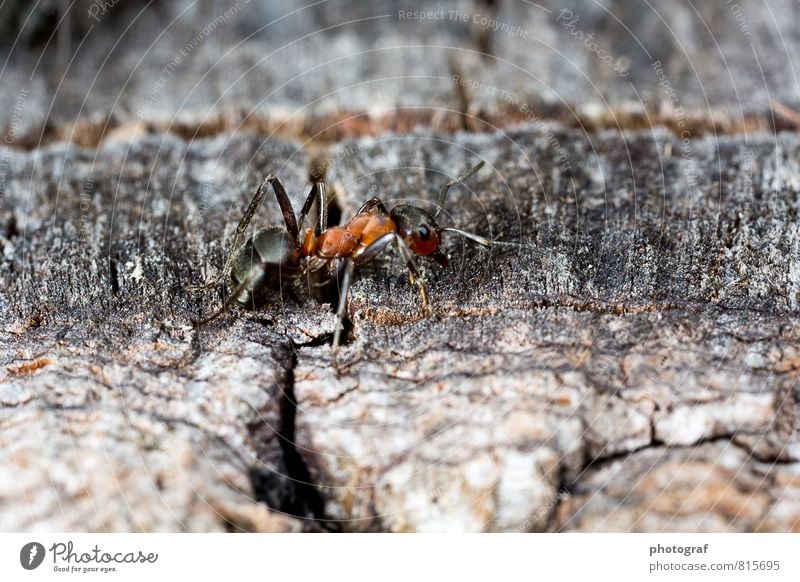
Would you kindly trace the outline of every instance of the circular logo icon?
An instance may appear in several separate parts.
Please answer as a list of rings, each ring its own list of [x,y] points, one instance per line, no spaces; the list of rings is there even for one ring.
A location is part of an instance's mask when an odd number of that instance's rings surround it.
[[[20,552],[20,562],[23,568],[27,570],[33,570],[40,566],[44,559],[45,555],[45,549],[43,545],[37,542],[30,542],[23,546]]]

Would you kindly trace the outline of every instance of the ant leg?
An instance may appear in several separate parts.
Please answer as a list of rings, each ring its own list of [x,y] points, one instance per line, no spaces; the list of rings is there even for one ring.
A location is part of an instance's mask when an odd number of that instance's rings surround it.
[[[269,177],[264,179],[254,194],[234,233],[233,239],[230,245],[223,267],[216,278],[212,282],[194,287],[189,287],[190,291],[204,290],[218,286],[223,281],[229,270],[234,256],[238,248],[240,238],[247,229],[251,220],[266,194],[269,181]]]
[[[397,235],[393,232],[392,232],[377,239],[367,246],[363,250],[354,260],[355,266],[360,266],[366,264],[378,256],[392,241]]]
[[[420,273],[413,256],[412,252],[400,237],[395,236],[399,250],[406,263],[409,273],[409,281],[419,289],[422,305],[428,314],[432,314],[432,310],[430,306],[429,301],[426,284]]]
[[[296,217],[290,201],[285,189],[279,179],[270,173],[262,184],[269,183],[272,187],[282,212],[286,228],[288,232],[297,246],[297,242],[299,235],[299,231]],[[249,217],[247,221],[247,224],[255,211],[255,207],[251,210],[248,206]]]
[[[332,346],[332,350],[336,350],[340,343],[341,334],[344,327],[343,323],[347,302],[350,283],[354,272],[354,262],[349,258],[345,260],[345,265],[342,277],[339,302],[336,314],[336,322]]]
[[[305,220],[314,202],[317,201],[318,214],[316,224],[314,229],[314,233],[317,237],[321,232],[327,228],[328,216],[328,203],[325,183],[321,181],[315,181],[305,201],[298,217],[298,226],[301,230]]]
[[[383,214],[388,215],[389,213],[382,201],[378,197],[373,197],[366,201],[359,209],[356,214],[359,214],[376,209]]]
[[[315,234],[317,236],[328,227],[329,216],[328,207],[329,202],[327,194],[326,183],[323,181],[317,183],[318,201],[318,215],[316,223]]]
[[[232,304],[236,302],[243,291],[253,282],[254,276],[251,276],[246,279],[236,287],[228,299],[224,302],[222,307],[217,311],[211,315],[201,320],[192,320],[192,324],[194,328],[198,328],[208,324],[215,320],[225,312]]]
[[[373,259],[388,246],[389,243],[396,237],[395,233],[389,233],[376,240],[369,245],[354,259],[349,258],[345,259],[345,265],[343,271],[341,282],[340,296],[336,314],[336,324],[332,346],[332,350],[336,350],[340,344],[341,334],[343,330],[343,323],[349,291],[349,287],[352,280],[355,267],[365,264]]]

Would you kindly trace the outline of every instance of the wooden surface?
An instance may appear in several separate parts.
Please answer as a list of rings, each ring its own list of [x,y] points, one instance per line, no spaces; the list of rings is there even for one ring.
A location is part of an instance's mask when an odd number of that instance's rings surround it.
[[[745,40],[723,7],[659,6],[668,25],[629,2],[614,12],[662,63],[686,116],[667,106],[660,80],[634,38],[612,44],[615,25],[593,4],[576,3],[580,27],[632,62],[628,78],[613,76],[550,12],[507,2],[494,9],[498,21],[517,22],[539,40],[493,35],[491,64],[475,53],[482,40],[469,25],[399,21],[396,6],[344,10],[326,2],[303,19],[287,16],[275,33],[249,34],[294,7],[249,8],[219,24],[149,101],[156,72],[225,7],[205,3],[146,51],[147,32],[178,8],[157,6],[136,19],[138,8],[126,2],[90,31],[70,70],[60,70],[54,46],[29,82],[35,49],[21,44],[12,50],[3,85],[7,139],[1,152],[0,291],[0,530],[181,531],[798,531],[800,527],[800,332],[797,208],[800,202],[799,146],[789,109],[778,114],[769,98],[794,106],[798,88],[785,81],[793,57],[767,58],[772,42],[797,43],[792,5],[740,3],[759,35]],[[448,240],[449,268],[423,261],[435,315],[425,318],[399,258],[390,253],[359,271],[351,294],[347,342],[333,362],[329,345],[334,322],[331,306],[314,302],[302,286],[259,311],[236,310],[197,332],[188,323],[220,306],[222,290],[191,293],[185,287],[213,278],[221,266],[227,238],[263,175],[272,171],[284,182],[297,208],[307,192],[309,169],[326,167],[335,211],[347,219],[368,197],[432,205],[441,185],[483,158],[487,166],[466,185],[452,191],[441,222],[521,246],[482,249],[457,238]],[[452,75],[465,75],[520,96],[516,104],[480,90],[459,94]],[[108,53],[108,39],[133,21],[131,40]],[[276,203],[268,198],[255,226],[279,221]],[[463,3],[463,13],[482,14],[490,8]],[[416,43],[456,47],[389,49]],[[524,77],[522,69],[544,75],[551,83]],[[90,83],[97,70],[114,82]],[[341,23],[374,16],[374,25]],[[87,65],[109,53],[111,65]],[[283,49],[297,56],[268,56]]]

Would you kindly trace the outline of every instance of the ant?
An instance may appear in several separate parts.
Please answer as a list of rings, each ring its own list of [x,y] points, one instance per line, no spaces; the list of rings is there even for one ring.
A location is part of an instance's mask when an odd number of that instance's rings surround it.
[[[417,206],[406,204],[396,206],[389,211],[378,197],[370,198],[344,226],[327,226],[327,205],[325,181],[312,177],[312,187],[297,217],[285,189],[277,177],[271,174],[265,178],[255,193],[237,228],[223,268],[216,280],[197,289],[215,287],[229,270],[234,289],[230,296],[219,310],[207,318],[194,322],[195,328],[209,323],[221,315],[235,302],[245,305],[255,301],[261,291],[280,290],[282,282],[295,280],[305,275],[322,274],[320,286],[336,277],[342,280],[332,347],[336,350],[340,343],[349,288],[355,268],[370,262],[394,242],[406,264],[410,283],[418,288],[423,309],[431,313],[427,288],[414,256],[429,256],[442,266],[447,266],[448,258],[439,250],[443,233],[455,233],[488,248],[494,243],[489,239],[451,227],[441,227],[436,220],[444,205],[449,189],[475,175],[485,165],[482,161],[463,175],[446,183],[440,191],[435,210],[431,213]],[[259,230],[241,246],[236,247],[270,186],[273,190],[284,219],[284,226],[270,226]],[[301,237],[301,228],[315,201],[318,205],[318,219],[314,228],[306,228]]]

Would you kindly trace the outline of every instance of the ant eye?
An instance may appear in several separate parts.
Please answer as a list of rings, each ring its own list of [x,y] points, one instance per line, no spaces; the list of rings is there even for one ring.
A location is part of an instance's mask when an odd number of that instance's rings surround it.
[[[424,224],[423,224],[419,226],[417,230],[419,235],[422,240],[426,240],[428,239],[430,235],[430,231],[428,226]]]

